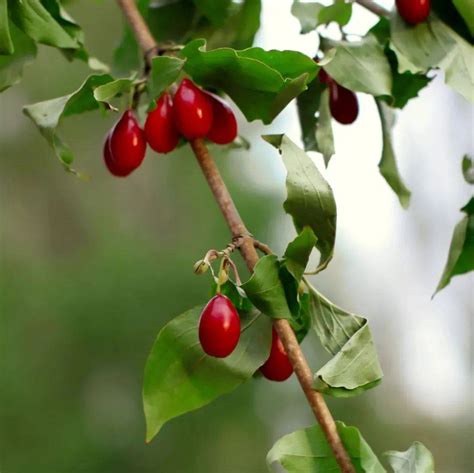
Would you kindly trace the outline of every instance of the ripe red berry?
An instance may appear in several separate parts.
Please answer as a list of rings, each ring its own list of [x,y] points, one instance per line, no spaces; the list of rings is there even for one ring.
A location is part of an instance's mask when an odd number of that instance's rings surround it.
[[[342,124],[351,124],[357,119],[359,108],[356,94],[352,91],[340,85],[333,81],[330,84],[330,108],[333,118]]]
[[[188,140],[205,137],[209,132],[211,128],[213,119],[213,109],[210,97],[198,87],[190,79],[183,79],[174,97],[174,113],[176,125],[181,134]]]
[[[213,94],[207,93],[211,100],[213,113],[213,119],[211,128],[207,135],[208,140],[220,145],[231,143],[237,136],[237,122],[232,109],[226,102],[219,97]]]
[[[431,0],[396,0],[396,4],[399,15],[408,23],[414,25],[422,22],[426,20],[429,15],[431,6]]]
[[[333,80],[326,71],[322,68],[319,71],[318,77],[320,82],[320,83],[328,85],[330,85],[331,82],[333,82]]]
[[[179,134],[174,121],[173,103],[171,97],[168,93],[163,93],[156,103],[156,107],[153,111],[149,112],[146,120],[144,130],[146,139],[151,148],[158,153],[167,153],[173,151],[177,146],[179,139]]]
[[[240,319],[236,309],[230,300],[225,296],[218,294],[211,299],[203,310],[199,323],[199,339],[204,352],[211,356],[222,358],[229,356],[237,346],[240,336]]]
[[[146,149],[146,143],[144,134],[139,125],[132,110],[127,110],[111,131],[108,140],[109,144],[107,154],[104,149],[104,160],[114,165],[108,165],[109,170],[115,175],[120,176],[125,176],[129,174],[139,166],[145,157]]]
[[[283,381],[289,378],[293,372],[293,368],[289,360],[282,342],[274,328],[272,328],[272,343],[269,357],[260,370],[267,379],[274,381]]]
[[[107,135],[104,145],[103,152],[104,161],[108,169],[112,175],[119,177],[124,177],[131,173],[132,169],[125,168],[121,168],[114,160],[110,149],[110,145],[111,131]]]

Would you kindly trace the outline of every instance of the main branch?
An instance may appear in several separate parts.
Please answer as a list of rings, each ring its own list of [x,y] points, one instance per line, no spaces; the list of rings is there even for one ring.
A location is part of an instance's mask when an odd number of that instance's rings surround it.
[[[280,319],[274,321],[274,326],[284,346],[299,382],[314,414],[324,432],[328,442],[343,473],[356,473],[349,456],[339,436],[335,422],[322,395],[312,388],[313,375],[296,338],[287,320]],[[233,237],[242,237],[243,241],[239,248],[249,270],[253,270],[259,258],[254,245],[254,241],[241,218],[230,194],[205,143],[202,139],[197,139],[190,142],[193,151]],[[117,0],[117,1],[129,23],[144,54],[148,55],[150,51],[156,50],[157,46],[145,22],[141,16],[133,0]]]
[[[381,6],[379,4],[372,0],[354,0],[356,1],[354,2],[359,4],[376,15],[381,17],[388,16],[389,16],[390,12],[388,10]]]

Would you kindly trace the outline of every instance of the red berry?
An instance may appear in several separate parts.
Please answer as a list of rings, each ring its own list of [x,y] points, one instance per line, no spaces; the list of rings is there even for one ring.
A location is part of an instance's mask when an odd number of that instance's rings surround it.
[[[211,100],[213,113],[213,120],[211,128],[206,137],[211,141],[217,144],[222,144],[220,145],[231,143],[237,136],[237,122],[232,109],[226,102],[219,97],[213,94],[207,93]]]
[[[352,91],[340,85],[335,82],[331,82],[330,87],[330,108],[333,118],[342,124],[351,124],[357,119],[359,108],[356,94]]]
[[[322,68],[321,68],[319,72],[318,76],[320,83],[328,85],[330,85],[331,82],[333,82],[333,80],[326,71]]]
[[[174,121],[173,103],[171,97],[168,93],[163,93],[156,103],[156,108],[148,114],[145,124],[144,130],[146,139],[152,149],[159,153],[167,153],[173,151],[177,146],[179,139],[179,134]]]
[[[146,142],[144,134],[137,121],[132,110],[127,110],[111,131],[109,139],[109,149],[110,153],[109,160],[114,163],[113,169],[118,170],[119,174],[115,174],[111,171],[115,175],[119,175],[124,176],[129,174],[139,166],[145,157],[146,149]]]
[[[209,96],[188,79],[183,79],[174,97],[174,113],[176,125],[181,134],[188,140],[205,137],[209,132],[211,128],[213,119],[213,108]]]
[[[230,300],[225,296],[218,294],[211,299],[203,310],[199,323],[199,339],[204,352],[211,356],[222,358],[229,356],[237,346],[240,336],[240,319],[236,309]]]
[[[131,173],[133,169],[121,168],[114,160],[110,148],[110,144],[111,132],[109,132],[107,136],[104,144],[103,153],[104,160],[107,167],[111,174],[118,177],[124,177]]]
[[[274,381],[283,381],[289,378],[293,372],[293,368],[289,360],[282,342],[274,328],[272,328],[272,343],[269,357],[260,370],[267,379]]]
[[[429,15],[431,6],[431,0],[396,0],[396,4],[399,15],[408,23],[414,25],[422,22],[426,20]]]

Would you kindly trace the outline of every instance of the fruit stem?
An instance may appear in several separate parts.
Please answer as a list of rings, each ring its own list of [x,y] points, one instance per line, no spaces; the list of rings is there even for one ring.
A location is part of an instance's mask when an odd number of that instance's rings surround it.
[[[299,382],[305,394],[309,404],[325,435],[342,473],[357,473],[338,433],[336,424],[321,393],[313,389],[313,374],[288,321],[284,319],[274,319],[273,324],[284,346]],[[254,267],[259,259],[255,246],[255,241],[242,220],[230,194],[203,139],[195,139],[190,142],[193,151],[219,207],[234,238],[243,239],[239,249],[249,270],[253,271]],[[153,50],[157,45],[146,23],[138,10],[134,0],[117,0],[119,6],[122,10],[143,52],[146,53]],[[147,58],[151,57],[147,54]]]

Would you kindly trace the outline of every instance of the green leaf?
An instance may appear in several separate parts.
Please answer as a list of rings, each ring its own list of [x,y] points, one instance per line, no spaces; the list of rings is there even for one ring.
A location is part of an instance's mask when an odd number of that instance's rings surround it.
[[[198,10],[201,14],[207,17],[211,22],[213,24],[217,26],[221,26],[225,21],[228,15],[230,6],[232,2],[231,0],[194,0]]]
[[[389,62],[392,73],[392,89],[391,96],[381,97],[384,100],[392,107],[399,108],[403,108],[409,101],[417,96],[419,91],[427,85],[432,80],[424,74],[408,72],[410,71],[399,72],[399,65],[396,53],[390,47],[390,23],[388,19],[384,17],[379,20],[377,24],[372,27],[369,33],[373,34],[384,48],[384,52]]]
[[[198,323],[203,306],[190,310],[174,319],[160,330],[146,364],[143,389],[143,398],[147,429],[147,443],[159,432],[164,424],[171,419],[204,406],[220,396],[233,390],[253,375],[268,357],[271,337],[271,323],[269,319],[258,314],[241,314],[241,336],[238,346],[230,356],[224,359],[213,358],[203,352],[198,339]]]
[[[185,62],[180,58],[168,56],[159,56],[152,59],[150,76],[148,84],[148,90],[151,98],[154,99],[158,98],[172,83],[176,81],[184,66]]]
[[[143,4],[143,11],[146,11],[146,16],[148,24],[154,37],[158,43],[164,43],[175,42],[178,44],[183,44],[192,37],[195,29],[199,22],[201,16],[193,0],[161,0],[150,2],[149,0],[146,2],[150,4],[148,9]]]
[[[466,215],[456,226],[454,230],[446,264],[439,283],[434,295],[449,284],[452,277],[463,274],[474,270],[474,197],[472,197],[466,206],[461,209]]]
[[[315,2],[302,2],[299,0],[294,0],[291,9],[291,13],[300,21],[301,27],[301,34],[305,34],[316,29],[319,24],[319,14],[325,6],[322,4]]]
[[[309,307],[314,329],[325,349],[334,357],[316,373],[314,388],[320,391],[336,397],[348,397],[356,395],[373,387],[380,383],[383,376],[368,323],[366,319],[346,311],[333,304],[307,282],[310,297]]]
[[[463,157],[462,164],[462,170],[465,181],[469,184],[474,184],[474,162],[473,160],[470,156],[466,155]]]
[[[76,173],[71,167],[73,159],[73,155],[70,149],[61,139],[56,132],[62,118],[73,115],[97,109],[99,105],[94,96],[94,89],[102,85],[114,81],[110,75],[104,74],[102,75],[93,75],[89,76],[79,89],[69,95],[29,105],[24,107],[23,111],[36,125],[43,136],[54,150],[57,156],[67,170]]]
[[[297,108],[302,134],[302,139],[305,151],[319,151],[319,150],[316,140],[316,130],[318,123],[318,118],[316,115],[320,106],[321,94],[324,89],[320,81],[316,79],[309,84],[307,90],[301,93],[297,98]]]
[[[34,42],[14,25],[10,24],[10,32],[14,46],[14,53],[10,55],[0,55],[0,92],[19,82],[22,76],[24,66],[33,61],[37,53],[37,48]]]
[[[239,49],[243,49],[252,46],[256,34],[260,27],[261,4],[261,0],[244,0],[240,7],[238,13],[229,19],[234,27],[234,36],[231,43],[234,48]],[[229,27],[226,28],[228,31]]]
[[[29,36],[37,42],[59,48],[72,49],[76,49],[80,47],[80,43],[75,39],[69,35],[62,25],[61,26],[46,8],[45,8],[40,0],[23,0],[9,3],[12,20]]]
[[[336,2],[331,5],[324,7],[319,13],[318,19],[320,24],[328,24],[332,22],[337,22],[340,26],[344,26],[349,23],[352,15],[352,3],[347,3],[343,0],[341,1],[336,0]]]
[[[393,451],[389,451],[384,454],[394,473],[434,473],[434,460],[430,451],[420,442],[414,442],[408,450],[403,452]]]
[[[329,90],[327,87],[323,92],[321,96],[318,118],[316,128],[316,142],[318,150],[323,156],[326,166],[328,166],[330,158],[335,154],[335,150],[332,126],[332,119],[329,101]]]
[[[270,468],[273,463],[279,463],[289,473],[339,473],[340,469],[321,427],[317,425],[312,427],[297,431],[280,438],[273,446],[267,456],[267,463]],[[357,428],[346,425],[340,421],[336,422],[338,432],[351,459],[357,473],[386,473],[384,469],[372,450],[360,433]]]
[[[454,5],[464,20],[472,36],[474,36],[474,0],[453,0]]]
[[[182,56],[186,58],[185,70],[192,78],[203,86],[220,89],[230,96],[242,111],[248,120],[260,119],[265,123],[270,123],[293,98],[306,89],[306,84],[315,77],[319,67],[312,59],[297,51],[266,51],[260,48],[252,48],[239,51],[228,48],[221,48],[206,52],[204,40],[195,40],[188,44],[181,52]]]
[[[14,50],[13,43],[10,33],[8,14],[8,7],[7,0],[0,0],[0,54],[3,55],[3,54],[8,55],[12,54]]]
[[[121,94],[130,92],[134,84],[134,78],[121,78],[123,79],[118,79],[111,82],[108,82],[95,88],[93,92],[94,97],[96,101],[101,102],[107,103],[113,98]]]
[[[299,233],[307,226],[311,227],[317,239],[316,246],[321,256],[317,271],[323,270],[329,263],[333,255],[336,231],[336,205],[331,188],[307,154],[290,140],[286,135],[267,135],[263,138],[278,149],[287,170],[286,184],[288,195],[284,205],[285,211],[291,215],[296,228]]]
[[[287,246],[284,257],[284,264],[295,279],[296,281],[300,282],[308,263],[308,261],[312,251],[316,245],[317,239],[312,229],[309,227],[304,227],[300,234]]]
[[[316,29],[320,25],[328,24],[332,22],[335,22],[342,26],[346,25],[350,20],[352,13],[352,5],[353,4],[338,0],[334,4],[327,6],[317,2],[302,2],[299,0],[294,0],[291,10],[292,14],[300,21],[301,27],[301,34],[305,34]]]
[[[386,95],[391,95],[392,85],[392,77],[390,65],[382,47],[373,35],[369,35],[361,41],[357,42],[349,42],[345,41],[337,42],[327,42],[328,47],[335,48],[335,55],[333,59],[324,66],[329,75],[335,79],[338,83],[351,90],[355,91],[364,92],[375,96]]]
[[[272,318],[278,318],[291,319],[292,315],[287,300],[284,287],[280,277],[280,265],[278,259],[275,255],[267,255],[260,259],[255,266],[253,274],[248,281],[241,285],[247,296],[259,311]]]
[[[445,82],[468,100],[474,102],[474,47],[434,15],[431,15],[427,21],[419,24],[415,27],[407,25],[398,15],[394,14],[391,19],[392,43],[391,47],[397,55],[400,72],[408,71],[413,72],[424,72],[430,68],[441,68],[445,73]]]
[[[408,208],[410,201],[411,193],[405,185],[399,173],[394,152],[392,143],[391,130],[394,123],[394,114],[387,105],[378,100],[376,100],[377,107],[379,112],[381,122],[383,142],[382,155],[379,165],[379,169],[381,174],[397,196],[403,208]]]

